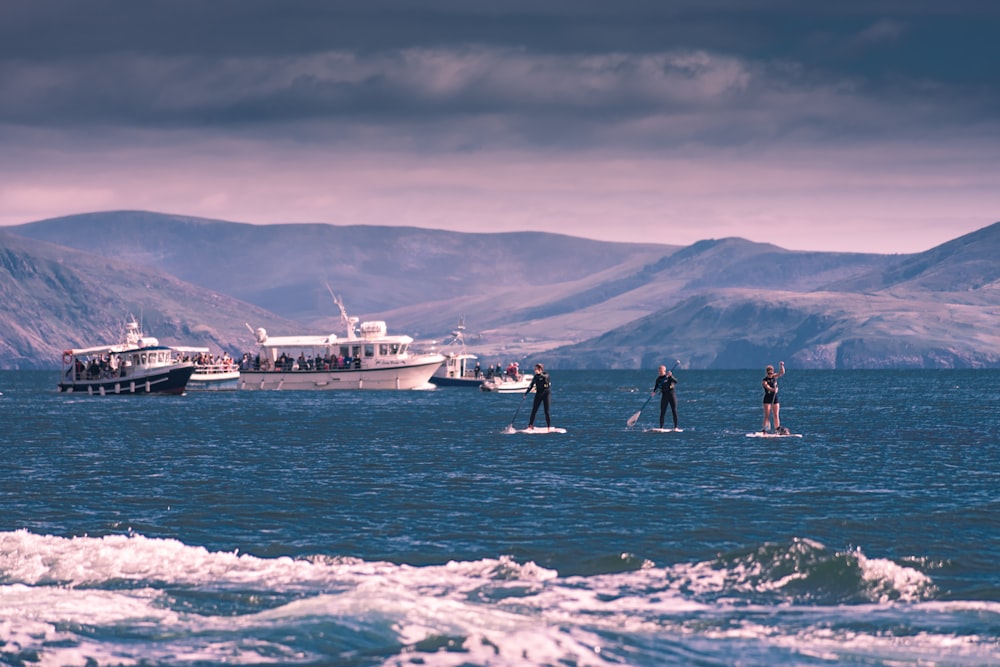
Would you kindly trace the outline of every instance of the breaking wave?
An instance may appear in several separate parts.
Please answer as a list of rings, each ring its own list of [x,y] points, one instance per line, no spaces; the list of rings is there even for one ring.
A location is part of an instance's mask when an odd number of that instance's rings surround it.
[[[927,567],[918,557],[904,563],[866,557],[859,547],[840,552],[806,539],[754,547],[700,562],[658,566],[628,553],[611,557],[604,574],[565,577],[553,570],[503,557],[419,567],[333,556],[261,558],[138,535],[64,538],[17,531],[0,534],[0,654],[4,659],[45,665],[170,663],[287,664],[398,664],[418,657],[424,664],[682,664],[705,652],[736,651],[750,662],[768,662],[768,656],[802,656],[902,661],[941,653],[978,660],[1000,660],[994,636],[1000,619],[1000,603],[940,601]]]

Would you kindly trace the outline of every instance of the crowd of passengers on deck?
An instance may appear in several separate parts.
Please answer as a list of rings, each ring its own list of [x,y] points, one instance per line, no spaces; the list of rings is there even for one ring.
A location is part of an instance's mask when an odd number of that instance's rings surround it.
[[[186,355],[182,357],[179,361],[186,362],[193,362],[196,366],[207,367],[218,366],[229,367],[234,365],[233,359],[226,350],[219,357],[208,352],[203,352],[198,354],[193,357]]]
[[[72,381],[85,381],[102,380],[127,377],[130,373],[132,366],[132,356],[142,360],[138,363],[146,364],[146,354],[149,354],[151,362],[158,352],[142,352],[144,353],[116,354],[104,354],[91,357],[85,361],[75,356],[65,374],[66,378]]]
[[[488,364],[485,372],[481,371],[478,361],[473,371],[475,378],[483,377],[487,380],[498,379],[506,380],[507,379],[519,381],[524,377],[520,370],[518,362],[512,362],[504,369],[500,362],[496,363],[495,367]]]
[[[313,356],[306,357],[302,352],[297,358],[283,353],[274,363],[273,371],[302,371],[350,369],[361,369],[361,358],[341,355]],[[266,371],[272,370],[270,360],[266,357],[262,359],[260,355],[252,356],[247,352],[243,357],[241,368],[245,370]]]
[[[112,379],[127,376],[132,365],[131,355],[141,355],[143,364],[148,353],[155,356],[156,352],[142,352],[144,353],[114,354],[105,354],[92,357],[85,362],[79,358],[74,358],[72,363],[66,372],[66,378],[75,381]],[[194,356],[186,355],[179,355],[169,360],[173,363],[191,362],[198,366],[209,367],[219,365],[227,368],[235,364],[227,351],[217,357],[209,353],[200,353]]]
[[[91,358],[85,363],[77,357],[66,373],[67,378],[76,381],[87,380],[110,379],[116,377],[125,377],[127,370],[125,365],[131,365],[129,361],[119,366],[118,356],[103,355],[97,358]]]

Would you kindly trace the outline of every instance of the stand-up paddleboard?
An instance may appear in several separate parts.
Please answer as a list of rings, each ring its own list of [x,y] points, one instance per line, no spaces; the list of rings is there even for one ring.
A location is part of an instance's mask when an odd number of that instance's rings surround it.
[[[684,431],[684,429],[678,428],[650,428],[645,430],[648,432],[667,433],[671,433],[675,432],[679,433]]]
[[[756,432],[747,433],[745,437],[758,438],[799,438],[803,437],[802,434],[794,433],[765,433],[761,431],[754,431]]]
[[[568,432],[565,428],[551,427],[536,427],[532,429],[520,429],[512,430],[508,429],[505,433],[534,434],[542,434],[557,433],[564,434]]]

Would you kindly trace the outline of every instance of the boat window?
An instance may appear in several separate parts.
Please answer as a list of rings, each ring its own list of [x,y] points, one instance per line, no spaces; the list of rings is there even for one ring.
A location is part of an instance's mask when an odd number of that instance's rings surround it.
[[[374,356],[375,352],[375,348],[374,344],[365,344],[364,349],[364,355],[369,358]]]
[[[401,354],[399,355],[405,354],[406,350],[407,350],[408,344],[404,343],[400,344],[396,354]]]
[[[141,364],[145,365],[147,361],[147,354],[142,352],[140,356]]]
[[[387,344],[383,343],[379,345],[379,355],[382,356],[387,356],[389,353],[389,347]]]

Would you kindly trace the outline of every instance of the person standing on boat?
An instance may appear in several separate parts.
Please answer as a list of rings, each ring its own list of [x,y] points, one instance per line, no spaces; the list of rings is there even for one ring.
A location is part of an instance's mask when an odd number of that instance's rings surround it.
[[[772,420],[775,431],[780,430],[780,418],[779,414],[780,406],[778,395],[778,378],[782,377],[785,373],[784,361],[779,362],[779,372],[775,373],[774,366],[768,365],[765,370],[766,374],[761,383],[764,392],[763,397],[763,417],[762,432],[766,433]]]
[[[658,369],[658,375],[655,381],[652,393],[654,395],[659,391],[661,396],[660,403],[659,424],[659,428],[663,430],[667,406],[671,408],[674,430],[678,428],[677,402],[676,398],[675,387],[678,381],[664,365],[660,365]]]
[[[551,428],[550,409],[551,383],[548,374],[544,372],[544,367],[542,363],[537,363],[534,367],[534,373],[532,381],[524,395],[527,396],[534,388],[535,394],[533,401],[533,406],[530,414],[528,426],[529,430],[534,428],[534,423],[539,406],[544,406],[544,412],[547,428]]]

